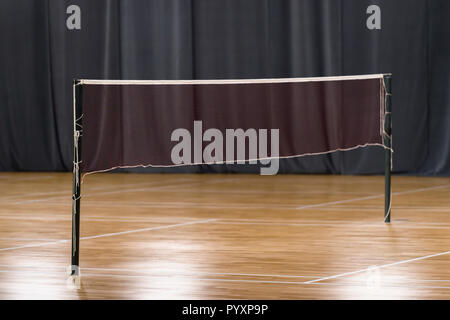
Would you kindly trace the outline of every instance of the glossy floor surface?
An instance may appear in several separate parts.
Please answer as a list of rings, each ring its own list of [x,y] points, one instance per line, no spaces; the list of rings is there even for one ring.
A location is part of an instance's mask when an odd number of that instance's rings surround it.
[[[68,283],[66,269],[70,265],[71,231],[71,173],[0,173],[0,299],[415,299],[450,299],[450,178],[393,177],[392,224],[383,224],[384,192],[384,177],[378,176],[279,175],[275,176],[200,174],[99,174],[86,176],[82,186],[81,219],[81,287]]]

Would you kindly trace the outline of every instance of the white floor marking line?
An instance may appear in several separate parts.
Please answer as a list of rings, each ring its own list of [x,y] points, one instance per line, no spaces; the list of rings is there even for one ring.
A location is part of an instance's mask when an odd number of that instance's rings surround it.
[[[267,280],[263,280],[239,279],[232,279],[198,278],[194,278],[189,276],[177,275],[158,276],[148,275],[129,275],[113,274],[91,273],[82,273],[82,277],[107,277],[130,278],[140,278],[163,279],[174,279],[172,278],[200,281],[210,281],[233,282],[240,282],[263,283],[286,284],[292,284],[301,285],[305,282],[297,281],[285,281]],[[41,271],[34,271],[12,270],[0,270],[0,273],[9,273],[32,274],[39,274],[43,275]],[[60,271],[61,274],[67,274],[63,271]],[[84,267],[83,270],[87,270]]]
[[[122,189],[124,185],[119,185],[112,187],[107,187],[101,188],[101,187],[89,189],[87,192],[91,194],[84,196],[89,197],[100,195],[106,195],[111,194],[122,193],[127,190],[127,189]],[[166,184],[159,186],[158,182],[154,182],[138,183],[130,185],[125,185],[125,187],[145,185],[149,186],[145,188],[133,189],[128,189],[130,191],[134,191],[151,190],[157,188],[159,189],[164,187],[168,187],[172,183],[187,182],[191,182],[193,179],[181,179],[171,182],[170,180],[168,186],[166,180],[161,182]],[[32,203],[39,202],[44,202],[50,200],[67,199],[71,200],[71,195],[70,191],[66,192],[68,196],[54,196],[41,199],[32,199],[17,201],[16,204]],[[97,193],[90,193],[92,190],[97,191],[101,191]]]
[[[119,186],[120,188],[127,187],[132,187],[148,185],[155,185],[155,182],[144,182],[140,183],[124,184],[120,184],[117,186],[112,186],[110,187],[106,186],[85,188],[89,190],[86,192],[99,191],[105,191],[112,190],[110,191],[116,190]],[[27,197],[54,195],[63,195],[67,194],[70,199],[71,195],[71,192],[70,187],[65,191],[54,191],[35,193],[28,193],[24,196]],[[0,197],[0,200],[4,201],[5,200],[16,200],[24,197],[21,193],[20,195],[15,195],[3,197]],[[37,199],[26,199],[22,201],[32,201]],[[62,197],[57,197],[60,198]]]
[[[237,273],[210,272],[192,271],[173,272],[169,272],[165,270],[154,270],[150,271],[146,270],[127,269],[117,268],[95,268],[83,267],[83,270],[88,271],[105,271],[112,272],[133,273],[137,273],[143,275],[150,275],[179,276],[202,275],[212,275],[235,276],[262,277],[285,278],[320,278],[321,276],[288,275],[268,274]],[[56,272],[66,272],[67,267],[55,267],[51,266],[50,268],[45,267],[25,266],[1,265],[0,264],[0,268],[26,269],[41,270],[47,270],[52,269]],[[17,272],[27,272],[27,270],[0,270],[0,272],[16,271]]]
[[[136,201],[132,203],[134,207],[149,208],[184,208],[188,207],[206,209],[243,209],[253,210],[257,209],[278,210],[282,208],[286,210],[296,210],[296,204],[289,205],[279,204],[267,204],[257,205],[249,203],[247,204],[231,203],[228,205],[219,205],[211,203],[211,204],[196,202],[198,203],[188,202],[141,202]],[[98,201],[94,199],[88,199],[84,198],[82,202],[85,207],[89,206],[114,207],[130,207],[130,202],[106,201]],[[70,203],[71,199],[66,199],[63,201],[56,201],[52,200],[45,203],[46,206],[64,206]]]
[[[210,281],[227,282],[258,283],[281,284],[286,284],[303,285],[307,284],[306,282],[294,281],[286,281],[268,280],[246,279],[231,279],[209,278],[195,278],[179,276],[169,276],[165,277],[161,276],[135,275],[126,275],[104,274],[100,274],[94,273],[88,274],[84,273],[83,276],[89,276],[96,277],[94,276],[107,277],[140,278],[162,279],[173,278],[190,280],[201,281]],[[400,287],[415,288],[438,289],[450,289],[450,286],[416,286],[396,284],[386,284],[385,287]],[[357,284],[351,284],[347,283],[345,284],[323,283],[313,283],[316,285],[348,286],[361,287],[367,287],[367,283]]]
[[[27,177],[7,176],[0,176],[0,180],[10,180],[13,182],[21,181],[36,180],[50,179],[54,177],[52,176],[32,177]]]
[[[187,217],[161,218],[143,218],[131,217],[130,219],[110,218],[92,217],[86,216],[82,216],[80,221],[87,221],[110,222],[116,222],[139,223],[158,223],[156,222],[164,223],[183,220],[192,221],[198,221],[198,218]],[[52,221],[71,221],[73,217],[69,216],[64,217],[46,216],[33,217],[31,216],[0,216],[0,220],[4,219],[19,220],[24,220],[31,221],[29,220]]]
[[[37,247],[55,244],[63,243],[71,241],[72,240],[59,240],[57,241],[47,242],[30,244],[12,247],[6,248],[2,248],[1,247],[0,252],[5,251],[9,251],[19,249],[28,248]]]
[[[122,185],[119,185],[113,188],[112,186],[105,191],[100,191],[104,188],[96,188],[91,190],[98,190],[101,192],[94,193],[90,193],[90,190],[87,191],[89,193],[82,198],[88,198],[97,196],[131,192],[143,192],[164,190],[168,188],[173,188],[181,183],[186,182],[191,182],[180,186],[184,187],[188,187],[193,186],[200,184],[219,183],[223,183],[223,180],[203,181],[191,181],[193,179],[185,178],[183,179],[174,179],[174,181],[159,181],[165,185],[158,185],[159,182],[153,183],[148,182],[134,185],[148,185],[148,187],[129,189],[124,189]],[[67,196],[61,196],[49,197],[42,199],[33,199],[18,201],[14,204],[23,204],[30,203],[43,202],[51,200],[64,200],[71,201],[71,195],[69,191]],[[238,179],[230,179],[224,182],[236,180]],[[112,188],[114,190],[107,191]]]
[[[385,268],[394,266],[408,263],[427,259],[444,255],[450,254],[450,251],[445,251],[447,252],[443,252],[435,254],[419,257],[400,261],[388,264],[381,265],[372,267],[371,272],[373,270]],[[322,281],[339,278],[360,273],[366,272],[369,270],[366,268],[358,270],[339,274],[309,281],[304,283],[306,284],[310,284]]]
[[[389,288],[401,288],[422,289],[450,289],[450,286],[435,286],[413,285],[409,285],[407,284],[403,285],[400,283],[380,283],[380,288],[378,289]],[[367,284],[365,283],[358,284],[356,283],[329,283],[317,282],[311,284],[315,285],[330,286],[334,286],[359,287],[363,287],[367,288]],[[379,295],[383,295],[383,291],[377,294]]]
[[[94,239],[99,238],[133,233],[149,231],[153,230],[166,229],[189,225],[199,224],[211,222],[217,219],[206,219],[208,220],[203,220],[176,224],[168,225],[153,227],[139,229],[119,232],[115,233],[111,233],[93,236],[81,237],[80,240]],[[14,250],[18,249],[36,247],[62,243],[69,242],[72,240],[59,240],[57,241],[47,242],[31,244],[6,248],[0,248],[0,252]]]
[[[231,222],[221,221],[219,222],[215,222],[215,224],[234,225],[248,225],[281,226],[296,226],[300,227],[304,226],[331,227],[363,227],[382,228],[386,228],[386,225],[378,223],[379,224],[361,224],[363,223],[358,224],[348,223],[349,224],[340,223],[336,224],[332,223],[283,223],[271,222],[273,223],[265,222],[264,223],[258,222]],[[396,223],[395,228],[412,229],[427,229],[446,230],[450,229],[450,226],[444,227],[435,226],[431,226],[409,225],[403,224],[397,225]]]
[[[82,275],[84,277],[89,276],[96,277],[107,277],[140,278],[165,279],[170,278],[183,279],[199,281],[208,281],[231,282],[254,283],[262,283],[285,284],[292,284],[301,285],[305,282],[297,281],[289,281],[263,280],[239,279],[227,279],[205,278],[195,278],[184,276],[176,276],[178,275],[170,276],[172,275],[164,276],[137,275],[125,275],[107,274],[93,273],[89,274],[84,272]]]
[[[345,227],[384,227],[386,226],[378,221],[356,222],[345,220],[290,220],[290,222],[286,222],[282,220],[254,219],[234,219],[220,218],[215,224],[257,225],[302,226],[322,226]],[[200,218],[185,217],[151,218],[129,217],[129,219],[114,218],[110,218],[95,216],[82,216],[81,221],[89,221],[127,223],[165,223],[177,220],[197,221]],[[450,222],[446,223],[440,223],[405,221],[396,221],[395,228],[401,228],[424,229],[441,229],[443,230],[450,229]],[[13,216],[4,216],[0,215],[0,220],[4,219],[21,220],[33,220],[56,221],[71,221],[71,217],[66,217],[44,216],[35,217],[27,215]],[[0,238],[0,240],[13,240],[17,238]],[[45,239],[30,239],[28,240],[41,240],[45,241]],[[50,241],[59,239],[47,239]]]
[[[305,282],[297,281],[283,281],[269,280],[247,279],[200,278],[195,278],[186,276],[172,275],[162,276],[140,275],[127,275],[113,274],[91,273],[83,273],[82,277],[95,277],[128,278],[143,278],[158,279],[162,280],[171,279],[194,281],[208,281],[225,282],[248,283],[288,284],[297,285],[305,285]],[[401,288],[424,289],[450,289],[450,286],[411,285],[398,283],[384,283],[380,285],[380,289],[388,287],[389,288]],[[314,285],[346,287],[367,287],[367,283],[314,283]],[[0,270],[0,273],[18,273],[24,275],[30,275],[39,274],[41,279],[43,278],[41,271],[5,270]],[[68,275],[65,271],[61,271],[57,274]],[[382,292],[378,294],[379,295],[383,294]],[[377,295],[377,292],[372,294]]]
[[[276,278],[309,278],[318,279],[323,277],[321,276],[291,275],[269,274],[238,273],[214,272],[190,271],[179,272],[175,273],[164,270],[158,270],[158,269],[150,271],[146,270],[142,270],[117,268],[99,268],[83,267],[83,270],[88,271],[103,271],[123,273],[129,273],[140,274],[140,276],[153,275],[164,277],[199,275],[213,275],[234,276],[238,276]],[[450,282],[450,279],[400,279],[396,280],[382,281],[379,283],[383,285],[396,284],[401,284],[405,282],[411,283],[412,282],[422,282],[431,283],[435,282],[440,283],[445,283]],[[0,268],[19,269],[45,270],[48,271],[52,268],[55,273],[66,273],[66,267],[57,267],[53,266],[47,267],[38,267],[31,265],[27,266],[7,265],[0,265]],[[7,270],[0,270],[0,272],[22,272],[27,273],[27,270]],[[359,285],[360,281],[355,281],[353,282],[347,282],[343,284],[336,284],[339,285],[346,285],[350,284]],[[318,284],[332,284],[330,283],[315,283]],[[115,276],[122,276],[119,274],[115,274]]]
[[[300,206],[295,209],[299,210],[327,206],[337,204],[359,201],[372,199],[384,197],[384,194],[377,194],[379,195],[375,195],[369,196],[356,198],[336,201],[328,202],[321,203],[308,205]],[[445,184],[447,185],[443,185],[432,187],[423,188],[406,191],[398,192],[392,192],[392,195],[402,195],[427,191],[442,189],[450,187],[450,184]]]
[[[379,212],[381,207],[380,205],[378,208],[367,207],[364,205],[356,205],[352,206],[342,206],[336,207],[338,206],[330,207],[321,207],[321,210],[326,211],[353,211],[362,212],[360,211],[369,212]],[[450,212],[450,208],[446,209],[447,208],[417,208],[413,207],[409,208],[404,208],[406,207],[398,208],[396,205],[395,210],[396,212],[400,212],[404,211],[413,212],[411,211],[418,212],[416,211],[422,212],[424,211],[436,213],[446,213]],[[397,218],[392,218],[395,219]]]
[[[4,216],[0,215],[0,219],[4,219],[21,220],[27,220],[32,221],[30,220],[56,221],[60,220],[64,221],[71,220],[71,216],[66,217],[50,216],[36,216],[38,217],[32,216],[30,213],[30,216]]]
[[[208,219],[206,220],[196,221],[169,225],[153,227],[138,229],[134,230],[111,233],[101,235],[82,237],[81,240],[92,239],[100,238],[105,237],[128,234],[142,232],[153,230],[166,229],[189,225],[200,224],[212,222],[216,220],[217,219]]]
[[[224,208],[247,209],[278,209],[280,208],[296,210],[311,209],[318,207],[323,207],[331,205],[359,201],[384,197],[384,194],[379,194],[370,196],[350,199],[329,202],[307,205],[298,207],[294,204],[290,205],[276,204],[269,205],[269,204],[259,206],[248,204],[232,204],[224,206],[212,205],[201,203],[172,202],[168,203],[146,202],[135,202],[134,205],[141,207],[168,208],[173,208],[189,206],[194,207],[207,209]],[[117,207],[124,206],[129,206],[129,203],[98,201],[93,200],[94,204],[90,204],[87,197],[92,197],[98,195],[103,195],[116,193],[120,191],[110,191],[112,192],[104,192],[89,196],[85,196],[85,200],[84,203],[90,205],[97,205]],[[16,204],[20,204],[40,202],[47,201],[46,205],[59,205],[72,200],[65,197],[52,198],[35,200],[29,200],[20,202],[16,202]],[[443,185],[434,187],[424,188],[400,192],[393,192],[392,195],[401,195],[426,191],[448,188],[450,184],[448,185]],[[152,189],[160,189],[164,187],[156,187],[152,188],[146,188],[126,190],[125,191],[149,191]],[[66,200],[63,202],[48,201],[52,199],[57,200],[57,199]],[[164,186],[167,187],[174,187],[172,186]],[[120,192],[125,192],[122,189]]]
[[[306,223],[343,224],[348,224],[354,226],[367,225],[371,224],[375,225],[379,225],[379,221],[367,221],[367,222],[347,220],[326,220],[304,219],[283,220],[267,219],[256,219],[234,218],[221,218],[220,221],[227,222],[252,222],[275,223]],[[450,221],[446,223],[438,222],[431,222],[399,221],[396,223],[401,224],[428,225],[450,226]]]
[[[212,272],[188,271],[184,272],[174,273],[169,273],[169,275],[209,275],[237,276],[260,277],[286,278],[320,278],[320,276],[314,276],[292,275],[265,274],[240,273],[234,273]],[[100,271],[124,272],[138,273],[147,274],[152,274],[147,271],[142,272],[137,270],[126,269],[104,268],[83,268],[83,270]],[[158,273],[157,271],[153,273]]]
[[[405,191],[396,192],[392,192],[393,195],[402,195],[414,193],[426,191],[436,190],[443,189],[450,187],[450,184],[444,184],[446,185],[441,185],[432,187],[428,187],[416,189]]]
[[[133,206],[150,207],[171,208],[175,208],[182,207],[180,208],[190,207],[211,209],[216,208],[222,208],[253,209],[264,209],[262,208],[271,209],[279,209],[280,207],[288,209],[295,209],[295,204],[290,205],[280,204],[266,204],[256,205],[252,203],[230,203],[226,205],[218,205],[213,203],[197,202],[156,202],[134,201]],[[130,202],[119,202],[87,200],[87,205],[124,206],[130,206]]]
[[[43,239],[23,238],[7,237],[3,237],[5,238],[0,238],[0,241],[53,241],[51,242],[59,241],[59,239]]]
[[[372,199],[384,197],[384,194],[377,194],[379,195],[374,195],[370,196],[355,198],[350,199],[327,202],[315,204],[305,205],[297,207],[295,208],[298,210],[308,209],[313,208],[327,206],[337,204],[347,203],[350,202],[359,201]]]
[[[65,191],[60,191],[35,193],[28,193],[24,196],[23,194],[19,195],[12,195],[10,196],[0,197],[1,202],[2,201],[12,201],[26,197],[49,196],[47,195],[60,195],[67,194],[70,198],[71,191],[69,190]]]
[[[236,188],[232,190],[215,189],[217,190],[202,190],[201,193],[206,193],[237,194],[253,194],[257,195],[264,194],[291,194],[295,195],[312,194],[320,194],[318,195],[326,194],[330,194],[330,191],[325,191],[303,190],[291,191],[285,190],[287,191],[279,190],[260,190],[256,189],[250,190],[242,189],[240,190]],[[332,191],[333,194],[340,194],[349,195],[356,194],[360,195],[365,193],[371,195],[378,195],[378,193],[368,192],[354,192],[336,191]],[[181,190],[177,189],[177,193],[194,193],[199,192],[196,190]]]

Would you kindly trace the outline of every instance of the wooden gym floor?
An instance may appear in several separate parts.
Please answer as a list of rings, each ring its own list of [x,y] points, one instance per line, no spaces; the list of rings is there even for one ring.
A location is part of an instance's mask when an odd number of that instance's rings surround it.
[[[392,224],[383,224],[384,177],[375,176],[281,175],[276,176],[199,174],[96,174],[87,176],[82,186],[81,229],[81,285],[78,289],[67,284],[66,268],[70,265],[71,231],[71,173],[0,173],[0,299],[450,299],[450,178],[393,177]]]

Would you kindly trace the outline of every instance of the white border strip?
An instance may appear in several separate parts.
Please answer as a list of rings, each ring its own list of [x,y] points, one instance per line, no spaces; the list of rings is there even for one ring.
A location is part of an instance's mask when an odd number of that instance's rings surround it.
[[[326,77],[317,77],[295,78],[278,78],[256,79],[223,79],[201,80],[118,80],[104,79],[106,80],[98,79],[80,79],[77,84],[96,85],[170,85],[212,84],[244,84],[267,83],[279,83],[302,82],[338,81],[343,80],[357,80],[378,79],[382,79],[386,74],[371,74],[367,75],[338,76]]]

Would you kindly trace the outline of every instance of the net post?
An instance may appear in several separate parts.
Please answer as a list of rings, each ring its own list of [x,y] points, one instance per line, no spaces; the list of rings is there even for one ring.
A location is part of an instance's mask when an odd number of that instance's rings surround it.
[[[82,86],[80,80],[74,80],[73,85],[73,98],[74,106],[73,104],[74,128],[74,142],[73,177],[72,211],[72,227],[71,270],[71,276],[80,276],[79,259],[80,226],[80,210],[81,188],[81,172],[80,168],[81,160],[82,124]]]
[[[385,89],[385,102],[384,125],[384,130],[383,141],[385,148],[385,208],[384,223],[390,223],[391,219],[391,181],[392,159],[392,112],[392,101],[391,103],[392,95],[392,89],[391,85],[392,79],[392,75],[388,74],[383,76],[384,85]]]

